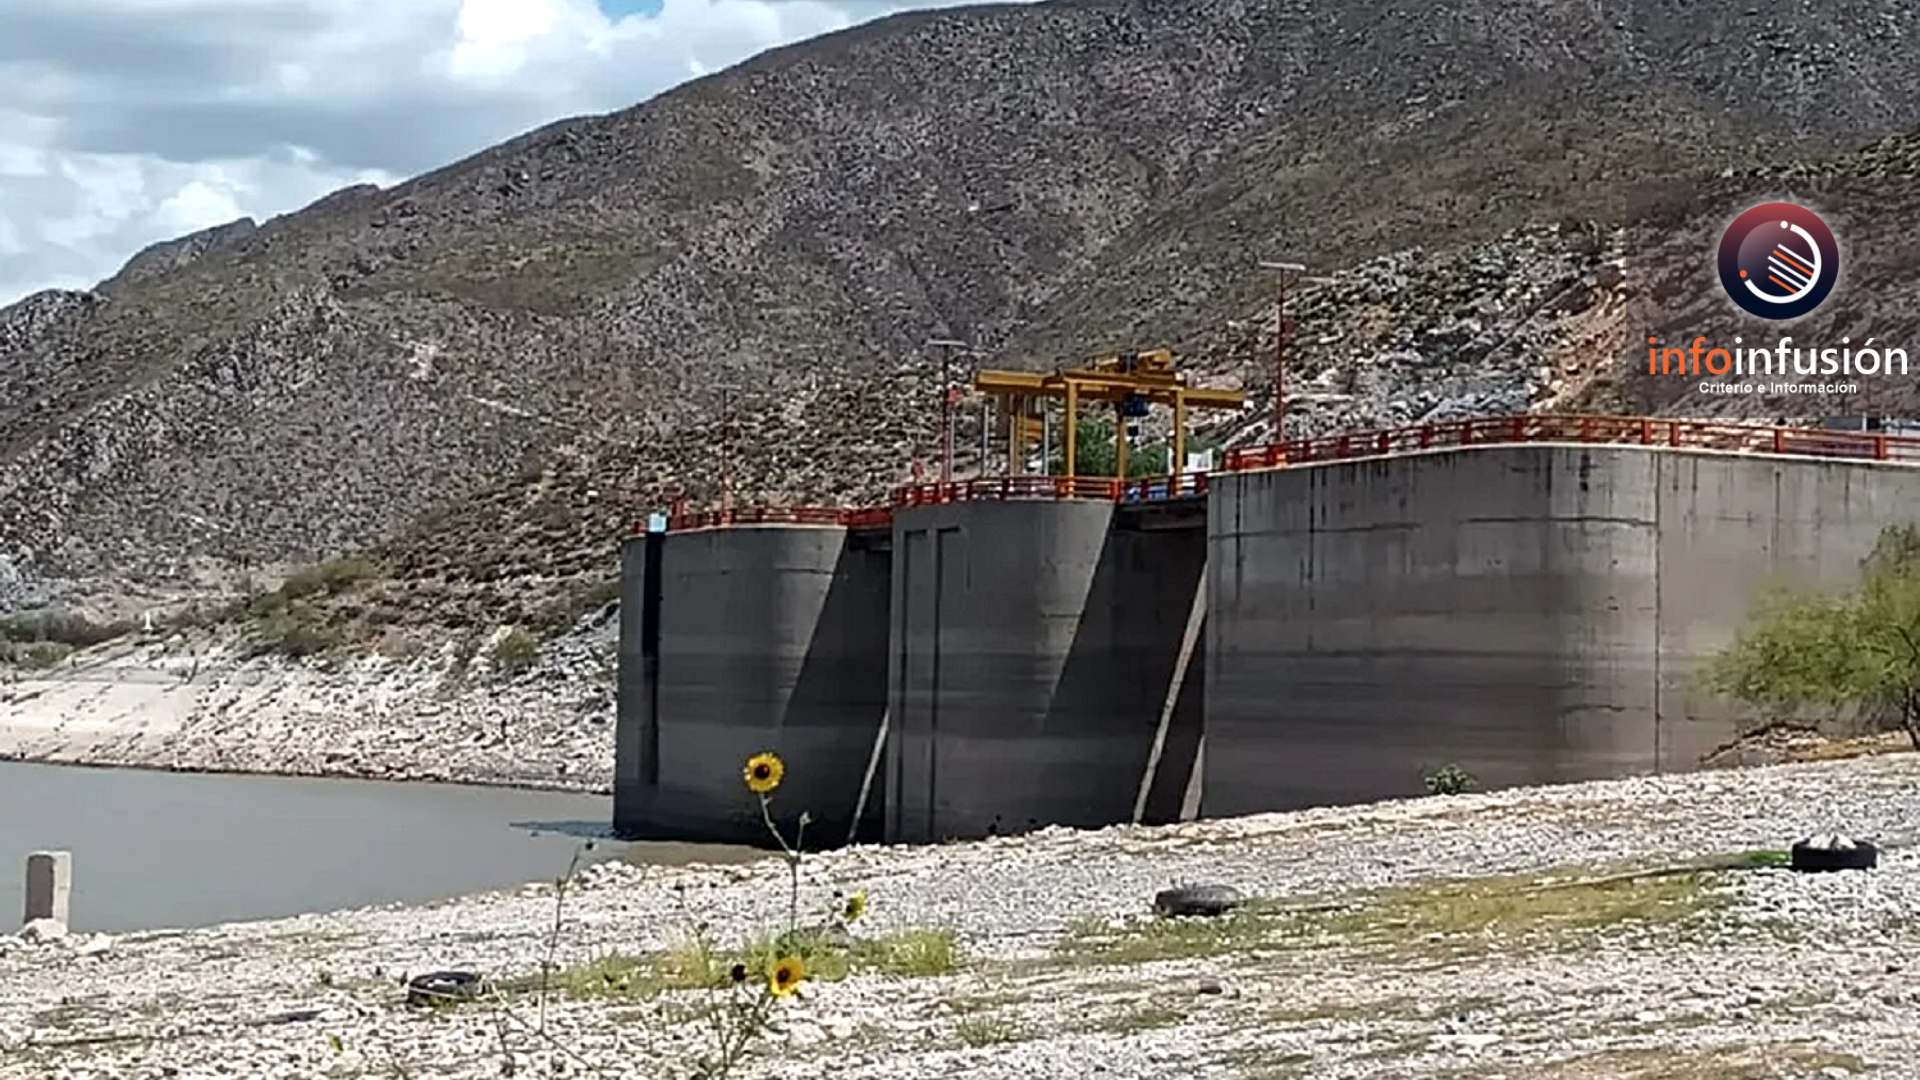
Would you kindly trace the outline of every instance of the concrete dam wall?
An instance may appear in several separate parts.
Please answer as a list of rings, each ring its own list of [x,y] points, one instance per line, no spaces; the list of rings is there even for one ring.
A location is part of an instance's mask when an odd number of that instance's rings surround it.
[[[1454,761],[1494,786],[1689,769],[1736,734],[1733,711],[1689,692],[1697,661],[1733,638],[1759,589],[1770,583],[1844,585],[1853,581],[1884,526],[1920,518],[1920,470],[1800,457],[1761,457],[1612,446],[1517,445],[1343,462],[1216,477],[1209,498],[1210,594],[1202,813],[1219,816],[1419,794],[1425,772]]]
[[[1150,757],[1194,596],[1202,583],[1206,539],[1200,527],[1154,530],[1135,527],[1126,511],[1100,500],[957,503],[904,509],[895,514],[887,840],[917,842],[1023,831],[1050,823],[1093,828],[1131,819],[1141,778]],[[1185,695],[1175,702],[1164,761],[1189,760],[1198,735],[1202,704],[1196,668]],[[1187,777],[1152,789],[1146,820],[1172,820]]]
[[[810,816],[808,847],[846,842],[886,705],[889,583],[886,551],[843,527],[774,525],[653,534],[628,540],[623,558],[622,636],[614,827],[634,838],[756,844],[772,841],[741,775],[746,757],[765,750],[781,754],[789,771],[775,798],[776,818],[789,833],[802,810]],[[869,800],[864,838],[878,839],[885,791],[877,789]]]
[[[1034,829],[1222,816],[1417,795],[1430,771],[1458,763],[1490,787],[1692,769],[1738,734],[1735,710],[1691,692],[1698,661],[1731,640],[1768,584],[1851,585],[1884,527],[1920,520],[1920,469],[1899,465],[1604,444],[1530,444],[1476,447],[1215,475],[1202,508],[1072,498],[965,501],[896,507],[890,532],[793,525],[716,528],[637,537],[624,546],[615,825],[630,837],[754,843],[769,840],[739,774],[747,755],[773,749],[790,767],[775,805],[785,820],[810,813],[809,847],[844,842],[860,805],[859,838],[917,843]]]

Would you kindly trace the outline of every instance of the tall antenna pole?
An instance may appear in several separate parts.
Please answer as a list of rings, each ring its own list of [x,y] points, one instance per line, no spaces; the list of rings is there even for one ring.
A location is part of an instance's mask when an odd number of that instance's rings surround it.
[[[989,472],[989,456],[991,451],[990,432],[990,400],[983,395],[980,406],[980,422],[981,426],[979,475],[984,478]]]
[[[722,385],[722,428],[720,434],[721,509],[723,514],[731,513],[733,491],[731,461],[731,442],[733,426],[733,412],[732,387]]]
[[[954,405],[955,391],[952,385],[951,374],[954,350],[969,348],[966,342],[953,339],[932,339],[927,342],[928,346],[943,349],[941,389],[942,429],[943,449],[941,467],[941,483],[950,484],[953,480],[954,442]]]
[[[1279,272],[1276,296],[1276,331],[1274,365],[1274,392],[1271,442],[1278,443],[1285,442],[1285,343],[1290,331],[1285,313],[1287,283],[1290,275],[1305,272],[1306,266],[1296,263],[1263,261],[1258,264],[1260,268]]]
[[[1283,274],[1278,277],[1276,296],[1276,329],[1273,414],[1273,429],[1275,441],[1285,441],[1285,306],[1287,277]]]

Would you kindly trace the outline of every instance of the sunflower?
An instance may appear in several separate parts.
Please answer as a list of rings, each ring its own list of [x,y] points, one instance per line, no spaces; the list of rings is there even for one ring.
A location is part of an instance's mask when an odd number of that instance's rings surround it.
[[[843,920],[850,923],[858,920],[865,912],[867,905],[867,899],[865,893],[861,892],[848,897],[844,903],[841,913]]]
[[[780,958],[768,972],[768,989],[774,996],[787,996],[796,990],[805,977],[804,963],[796,955]]]
[[[769,794],[779,786],[784,774],[784,764],[778,756],[770,751],[751,756],[747,761],[744,768],[744,777],[746,785],[753,793],[762,795]]]

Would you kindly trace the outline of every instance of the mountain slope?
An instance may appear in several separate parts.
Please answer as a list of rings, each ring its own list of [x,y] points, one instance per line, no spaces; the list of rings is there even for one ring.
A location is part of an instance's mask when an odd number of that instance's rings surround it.
[[[611,535],[674,494],[714,497],[723,395],[742,419],[733,469],[742,499],[832,502],[877,496],[933,445],[935,367],[920,344],[933,335],[973,339],[1002,367],[1049,363],[1111,348],[1177,344],[1217,378],[1263,386],[1258,330],[1222,330],[1265,302],[1252,260],[1287,253],[1328,269],[1411,244],[1443,248],[1565,218],[1612,217],[1636,178],[1824,156],[1920,115],[1920,77],[1904,59],[1920,20],[1913,6],[1854,0],[1817,14],[1789,4],[1480,0],[1438,8],[1255,0],[1085,1],[904,15],[771,53],[618,114],[560,122],[388,191],[356,187],[264,225],[229,227],[132,265],[104,295],[42,295],[0,312],[0,551],[22,596],[118,596],[131,581],[236,589],[252,574],[371,547],[396,604],[457,605],[467,618],[516,616],[501,587],[534,581],[527,605],[565,604],[568,576],[604,574]]]

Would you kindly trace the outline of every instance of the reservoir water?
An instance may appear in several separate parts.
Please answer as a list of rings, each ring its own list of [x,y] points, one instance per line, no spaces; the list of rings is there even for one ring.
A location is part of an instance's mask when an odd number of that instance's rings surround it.
[[[24,859],[33,850],[69,850],[74,855],[72,929],[84,933],[191,927],[395,902],[419,902],[555,879],[564,873],[583,839],[603,833],[610,819],[610,797],[469,786],[100,769],[0,762],[0,935],[17,929],[23,911]],[[738,861],[759,855],[740,849],[671,844],[625,844],[602,839],[584,860],[614,858],[665,864]]]

